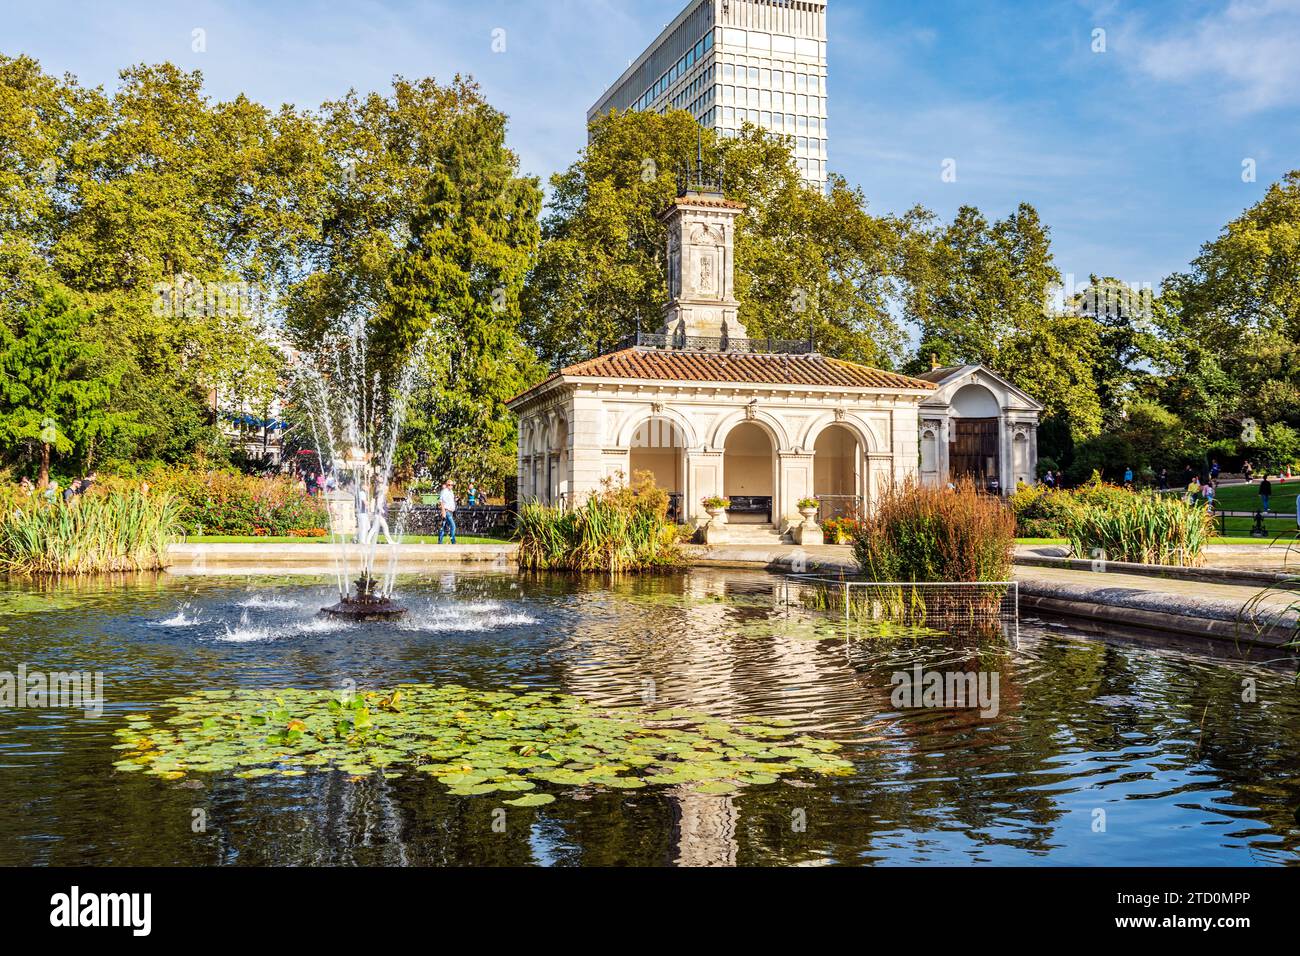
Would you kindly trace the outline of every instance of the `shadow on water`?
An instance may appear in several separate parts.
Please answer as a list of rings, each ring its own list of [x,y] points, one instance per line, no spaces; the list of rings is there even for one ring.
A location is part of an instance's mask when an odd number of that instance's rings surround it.
[[[347,624],[317,616],[334,591],[318,578],[110,578],[36,586],[12,581],[0,587],[0,670],[101,670],[107,694],[103,717],[56,709],[0,710],[0,864],[740,865],[1038,863],[1104,865],[1296,864],[1300,845],[1300,697],[1291,670],[1186,648],[1023,618],[1017,639],[959,639],[922,631],[846,631],[842,620],[792,600],[785,580],[762,573],[714,572],[619,581],[458,571],[404,578],[398,588],[412,614],[398,625]],[[340,772],[254,779],[202,774],[175,781],[114,771],[116,731],[128,714],[165,712],[165,699],[206,688],[271,687],[334,688],[349,681],[366,690],[404,683],[457,683],[482,689],[555,688],[600,705],[687,707],[725,718],[787,718],[802,732],[839,741],[854,770],[847,776],[793,780],[718,797],[679,787],[632,791],[556,790],[557,802],[537,809],[504,807],[496,797],[457,798],[423,774],[352,779]],[[997,715],[966,707],[898,707],[895,675],[922,670],[997,676]]]

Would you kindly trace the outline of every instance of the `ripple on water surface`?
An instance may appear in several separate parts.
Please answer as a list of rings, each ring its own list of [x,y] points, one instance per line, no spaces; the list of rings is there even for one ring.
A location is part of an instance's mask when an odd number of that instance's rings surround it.
[[[104,670],[106,716],[55,710],[0,713],[0,800],[14,809],[0,824],[0,863],[564,863],[826,863],[1295,864],[1300,836],[1293,814],[1300,803],[1300,707],[1294,682],[1285,672],[1074,631],[1060,622],[1024,620],[1017,640],[961,640],[933,635],[851,636],[837,619],[802,607],[779,577],[731,572],[617,583],[471,572],[401,580],[398,595],[411,613],[395,626],[349,623],[317,615],[335,596],[317,580],[149,579],[8,593],[0,603],[0,668]],[[466,797],[448,796],[418,774],[352,781],[338,772],[253,780],[202,774],[178,783],[113,772],[115,731],[129,715],[159,712],[165,699],[203,689],[246,687],[334,688],[352,680],[361,689],[422,682],[484,689],[555,688],[599,706],[684,707],[729,719],[788,718],[798,733],[834,739],[854,766],[847,776],[784,783],[717,797],[672,787],[565,795],[533,814],[542,827],[517,827],[509,849],[490,841],[477,828],[430,826],[430,819],[460,819]],[[899,706],[893,677],[916,668],[997,675],[997,713]],[[146,823],[198,806],[205,806],[223,838],[191,839]],[[809,821],[797,841],[785,831],[796,809]],[[1256,703],[1241,702],[1245,679],[1253,681]]]

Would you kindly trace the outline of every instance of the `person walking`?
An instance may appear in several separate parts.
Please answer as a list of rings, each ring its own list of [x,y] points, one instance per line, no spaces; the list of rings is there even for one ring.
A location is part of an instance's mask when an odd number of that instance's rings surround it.
[[[1218,480],[1221,470],[1220,465],[1217,459],[1212,459],[1210,470],[1209,481],[1211,485],[1217,485]]]
[[[1272,486],[1267,471],[1263,477],[1258,487],[1258,493],[1260,500],[1260,511],[1263,515],[1269,513],[1271,509],[1271,502]]]
[[[439,496],[439,507],[443,516],[438,535],[438,543],[442,545],[444,536],[449,535],[451,544],[456,546],[456,526],[454,515],[456,508],[456,500],[453,483],[448,479],[444,484]]]
[[[1168,478],[1168,473],[1166,468],[1162,468],[1159,473],[1159,490],[1166,493],[1169,489]]]
[[[1124,485],[1127,489],[1132,490],[1134,475],[1132,468],[1130,466],[1125,469],[1123,481],[1124,481]]]
[[[1215,485],[1207,480],[1201,487],[1201,493],[1205,504],[1208,510],[1212,512],[1214,510],[1215,496]]]
[[[478,492],[475,484],[472,482],[467,492],[467,506],[473,508],[477,506]]]
[[[1242,472],[1245,480],[1248,484],[1253,481],[1254,470],[1252,464],[1248,459],[1243,464]]]
[[[81,479],[73,479],[67,488],[63,492],[62,496],[64,504],[71,504],[75,499],[79,493],[81,485]]]
[[[1194,503],[1196,496],[1200,493],[1201,483],[1198,477],[1194,473],[1187,483],[1185,498],[1185,503],[1189,505]]]
[[[1048,470],[1045,474],[1043,480],[1044,483],[1049,490],[1055,488],[1056,484],[1056,480],[1052,471]]]

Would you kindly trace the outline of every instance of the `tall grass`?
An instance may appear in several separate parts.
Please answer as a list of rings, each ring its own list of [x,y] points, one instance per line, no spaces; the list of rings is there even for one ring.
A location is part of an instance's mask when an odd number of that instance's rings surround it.
[[[682,564],[677,525],[667,518],[667,497],[653,488],[653,483],[638,476],[638,483],[629,488],[609,486],[573,510],[533,503],[520,505],[515,533],[519,541],[518,558],[521,568],[533,570],[553,569],[586,572],[624,573],[674,569]]]
[[[853,543],[853,554],[864,575],[876,582],[983,582],[1008,580],[1011,574],[1015,536],[1015,516],[996,498],[979,493],[971,482],[962,482],[955,489],[920,487],[910,483],[895,487],[885,494],[875,512],[861,523]]]
[[[1081,558],[1104,555],[1107,560],[1163,565],[1197,566],[1203,562],[1203,550],[1215,533],[1213,518],[1206,507],[1186,503],[1176,496],[1163,496],[1153,492],[1126,492],[1097,503],[1077,505],[1071,512],[1067,524],[1067,536],[1073,553]]]
[[[44,575],[150,570],[166,567],[168,544],[181,533],[181,504],[173,495],[114,491],[103,494],[87,494],[68,504],[27,499],[7,507],[0,519],[0,571]]]

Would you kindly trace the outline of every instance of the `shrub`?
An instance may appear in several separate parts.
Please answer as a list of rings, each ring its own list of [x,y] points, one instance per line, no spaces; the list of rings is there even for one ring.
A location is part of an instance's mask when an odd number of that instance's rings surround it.
[[[222,471],[203,471],[172,467],[152,473],[146,479],[154,491],[173,495],[185,506],[182,515],[184,533],[192,535],[264,536],[319,536],[330,522],[324,499],[306,494],[297,481],[288,476],[267,478]],[[136,487],[138,483],[106,478],[106,488]]]
[[[1201,564],[1203,548],[1214,535],[1213,515],[1204,506],[1186,503],[1179,497],[1147,492],[1126,492],[1120,490],[1118,495],[1094,495],[1092,500],[1080,500],[1072,516],[1068,537],[1072,551],[1077,556],[1086,558],[1100,553],[1110,560],[1148,564],[1195,566]]]
[[[667,518],[668,494],[656,486],[650,473],[638,473],[630,486],[607,480],[602,490],[577,509],[565,509],[532,502],[520,506],[516,528],[520,567],[533,570],[554,569],[587,572],[641,572],[672,569],[680,566],[679,526]]]
[[[1018,487],[1008,500],[1008,504],[1015,518],[1017,536],[1031,538],[1063,538],[1067,536],[1074,507],[1074,499],[1071,492],[1051,489],[1041,485]]]
[[[964,480],[954,490],[922,487],[909,483],[886,493],[875,512],[861,524],[853,544],[855,561],[870,580],[892,582],[968,582],[1008,580],[1011,572],[1015,534],[1015,516],[995,497],[980,494],[972,483]]]

